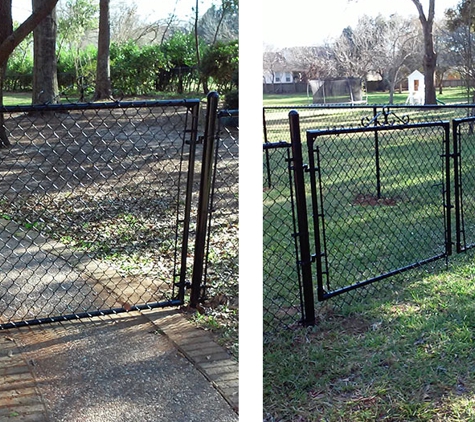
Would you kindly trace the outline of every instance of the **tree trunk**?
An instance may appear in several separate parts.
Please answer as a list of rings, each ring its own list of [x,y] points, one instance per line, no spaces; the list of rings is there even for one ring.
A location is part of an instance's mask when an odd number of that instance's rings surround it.
[[[13,51],[34,29],[51,11],[59,0],[45,0],[42,9],[34,10],[31,16],[27,19],[14,31],[12,23],[12,0],[2,0],[0,3],[0,92],[0,106],[3,106],[3,94],[4,78],[7,66],[7,62],[10,55]],[[10,146],[4,123],[4,114],[0,112],[0,148]]]
[[[33,31],[34,37],[34,58],[33,83],[32,104],[48,104],[57,103],[59,91],[57,77],[56,42],[56,12],[54,8],[50,14],[45,17]],[[34,12],[42,8],[47,0],[33,0],[32,4]]]
[[[437,56],[434,50],[432,31],[432,22],[429,26],[427,23],[423,29],[424,35],[424,44],[425,48],[424,61],[424,72],[425,94],[425,104],[436,104],[436,91],[434,75],[435,75]]]
[[[98,54],[96,74],[96,81],[94,97],[94,102],[103,99],[112,99],[112,93],[110,75],[110,21],[109,16],[110,12],[109,8],[110,4],[110,0],[100,0],[99,36],[98,37]]]
[[[199,79],[203,86],[203,90],[205,95],[209,94],[208,82],[207,78],[202,76],[201,67],[201,56],[199,48],[198,24],[199,13],[199,0],[196,0],[195,9],[194,30],[195,44],[196,50],[197,64],[200,74],[201,74]]]
[[[9,1],[4,1],[0,2],[0,19],[2,20],[2,24],[0,26],[0,45],[11,35],[13,31],[12,20],[12,0]],[[5,122],[4,113],[0,113],[0,148],[4,148],[11,145],[8,139],[4,124]],[[3,89],[6,70],[7,64],[6,60],[2,63],[0,63],[0,107],[3,106]]]
[[[424,41],[424,57],[423,61],[425,90],[425,104],[436,104],[436,90],[434,78],[436,67],[437,56],[434,49],[433,34],[433,24],[435,9],[435,0],[430,0],[428,16],[426,18],[421,4],[419,0],[412,0],[416,7],[419,13],[419,19],[422,25]]]

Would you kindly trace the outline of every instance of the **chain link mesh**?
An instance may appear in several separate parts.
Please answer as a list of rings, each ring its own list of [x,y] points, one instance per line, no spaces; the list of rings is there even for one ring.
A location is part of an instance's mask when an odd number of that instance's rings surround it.
[[[310,172],[319,171],[313,213],[322,229],[320,237],[325,244],[322,251],[325,258],[325,273],[327,281],[324,288],[329,292],[394,272],[435,257],[444,257],[446,248],[445,187],[445,156],[446,134],[444,126],[417,126],[399,127],[399,129],[369,132],[339,130],[332,133],[321,132],[316,136],[309,135],[312,154],[318,154],[318,163],[311,159]]]
[[[180,268],[180,256],[188,245],[181,245],[184,231],[194,229],[183,217],[187,202],[186,182],[188,177],[193,177],[193,187],[199,183],[193,163],[189,166],[188,159],[193,139],[197,137],[195,121],[198,115],[199,100],[184,101],[28,107],[9,107],[3,109],[6,131],[12,147],[0,150],[0,236],[3,244],[0,250],[0,323],[49,317],[56,315],[85,313],[118,307],[128,310],[137,304],[168,304],[177,299],[185,280],[179,275],[190,271]]]
[[[458,207],[459,212],[461,216],[459,223],[460,239],[458,239],[458,247],[463,250],[475,247],[475,183],[475,119],[472,118],[458,123],[455,129],[457,135],[455,148],[457,149],[458,171],[456,182],[460,191]]]
[[[294,324],[302,318],[300,277],[297,268],[296,252],[297,245],[295,239],[296,227],[294,222],[295,218],[294,197],[289,166],[291,157],[290,144],[284,143],[264,144],[263,222],[263,287],[264,291],[263,304],[264,329],[266,334],[270,334],[280,328]]]
[[[209,228],[208,233],[204,283],[207,288],[206,294],[210,298],[216,298],[221,294],[220,301],[232,306],[236,307],[238,303],[238,213],[239,206],[238,199],[239,149],[239,111],[224,110],[218,113],[218,121],[212,180],[212,189],[210,203],[210,217],[208,223]]]

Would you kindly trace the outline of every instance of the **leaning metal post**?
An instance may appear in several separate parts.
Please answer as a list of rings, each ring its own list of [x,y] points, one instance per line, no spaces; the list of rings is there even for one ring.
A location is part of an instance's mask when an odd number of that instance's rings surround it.
[[[304,168],[303,161],[300,128],[299,115],[297,111],[291,111],[289,114],[291,141],[294,180],[296,201],[296,206],[298,225],[298,233],[295,235],[299,238],[300,254],[300,259],[298,263],[301,269],[303,291],[304,307],[304,313],[302,321],[305,326],[315,325],[314,295],[311,269],[312,261],[310,251],[308,222],[307,215],[307,206],[305,190]]]
[[[215,92],[210,92],[207,97],[207,102],[206,123],[204,135],[203,156],[198,204],[195,244],[193,268],[190,297],[190,306],[196,308],[201,297],[201,290],[204,266],[206,244],[207,226],[211,188],[213,157],[213,152],[215,144],[217,113],[219,95]]]

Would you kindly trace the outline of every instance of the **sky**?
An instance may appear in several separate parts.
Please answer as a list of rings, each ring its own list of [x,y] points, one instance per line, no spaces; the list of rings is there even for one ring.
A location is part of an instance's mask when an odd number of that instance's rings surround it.
[[[137,3],[139,13],[143,16],[145,20],[151,21],[155,21],[159,19],[165,18],[174,11],[179,18],[183,20],[187,20],[192,17],[193,11],[197,0],[125,0],[111,0],[111,8],[118,4],[123,3],[129,4],[132,3]],[[31,12],[31,0],[13,0],[12,6],[13,10],[13,18],[17,21],[22,21],[26,19]],[[218,2],[215,0],[199,0],[199,11],[200,15],[206,11],[212,4]]]
[[[263,9],[262,16],[263,23],[262,30],[263,43],[267,46],[273,46],[278,48],[298,46],[310,46],[320,44],[324,41],[338,36],[345,27],[355,25],[359,16],[364,15],[376,16],[380,13],[385,16],[397,13],[404,16],[412,15],[417,16],[417,9],[411,0],[297,0],[277,6],[275,0],[262,0]],[[443,17],[445,10],[458,4],[460,0],[435,0],[435,17]],[[421,0],[425,12],[427,13],[429,0]]]

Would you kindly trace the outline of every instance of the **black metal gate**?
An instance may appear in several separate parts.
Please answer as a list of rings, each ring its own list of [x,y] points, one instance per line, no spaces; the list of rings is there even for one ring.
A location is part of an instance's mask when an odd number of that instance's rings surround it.
[[[321,301],[449,256],[452,250],[451,229],[451,183],[450,179],[452,155],[450,149],[450,122],[386,124],[373,121],[368,126],[342,129],[307,131],[307,149],[302,151],[298,113],[290,112],[290,123],[293,157],[292,161],[297,202],[298,237],[300,246],[299,264],[303,286],[303,296],[305,304],[304,323],[312,324],[314,320],[313,297],[315,276],[317,297]],[[307,204],[307,191],[312,194]]]
[[[184,304],[186,288],[191,287],[193,304],[197,303],[203,294],[202,282],[210,190],[218,96],[212,92],[208,97],[204,136],[199,136],[200,100],[192,100],[56,105],[25,107],[3,107],[0,111],[5,117],[4,128],[12,147],[0,151],[0,329],[133,310]]]
[[[457,252],[465,251],[475,246],[475,117],[470,118],[458,119],[453,120],[453,137],[454,143],[453,148],[455,180],[454,185],[455,196],[456,244]]]

